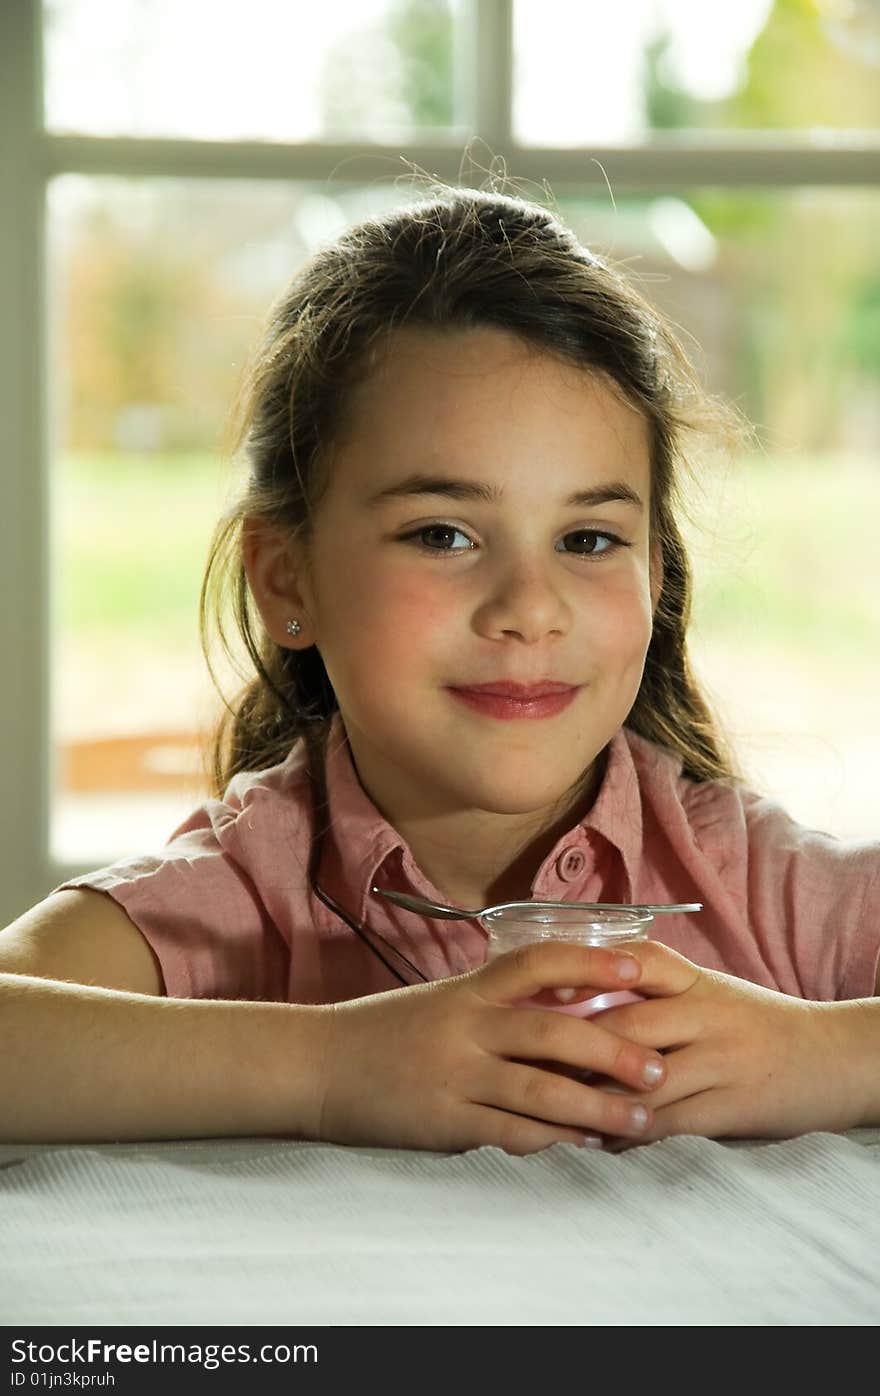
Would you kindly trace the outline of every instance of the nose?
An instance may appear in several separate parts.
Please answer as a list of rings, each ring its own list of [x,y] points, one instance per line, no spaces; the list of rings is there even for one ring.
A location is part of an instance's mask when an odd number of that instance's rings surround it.
[[[478,634],[491,639],[498,639],[508,635],[516,636],[526,643],[535,643],[550,634],[566,634],[571,622],[570,608],[547,572],[533,560],[520,558],[508,563],[494,580],[488,593],[476,608],[473,624]]]

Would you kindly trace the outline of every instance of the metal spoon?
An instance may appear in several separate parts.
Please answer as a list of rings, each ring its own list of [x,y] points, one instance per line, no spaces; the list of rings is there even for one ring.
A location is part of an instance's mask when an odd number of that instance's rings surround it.
[[[592,911],[604,910],[661,913],[686,913],[702,910],[702,903],[652,905],[646,904],[634,904],[584,903],[568,901],[515,901],[498,904],[481,909],[469,910],[436,903],[406,894],[372,887],[372,893],[387,899],[408,910],[427,913],[442,919],[475,919],[508,907],[525,907],[539,909],[571,908]]]

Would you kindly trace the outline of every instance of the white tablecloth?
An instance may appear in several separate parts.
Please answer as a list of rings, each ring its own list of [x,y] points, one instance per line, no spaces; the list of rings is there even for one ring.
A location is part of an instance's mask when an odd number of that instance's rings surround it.
[[[785,1142],[715,1142],[683,1136],[613,1155],[561,1145],[522,1159],[489,1147],[458,1155],[373,1149],[263,1139],[85,1145],[0,1145],[0,1323],[42,1325],[277,1325],[682,1325],[877,1324],[880,1315],[880,1129],[839,1136],[818,1133]]]

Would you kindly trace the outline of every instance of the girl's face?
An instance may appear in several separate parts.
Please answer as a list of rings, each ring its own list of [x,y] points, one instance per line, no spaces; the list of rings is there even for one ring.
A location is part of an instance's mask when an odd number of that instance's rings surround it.
[[[444,333],[404,329],[395,335],[381,361],[355,392],[345,434],[330,463],[331,485],[317,512],[307,569],[298,571],[300,612],[333,684],[361,781],[386,818],[411,820],[474,811],[541,817],[564,808],[591,763],[628,716],[640,685],[660,580],[655,568],[653,593],[648,529],[650,476],[647,424],[598,377],[559,361],[496,329]],[[454,690],[494,682],[535,683],[543,679],[576,686],[573,701],[552,717],[506,719],[474,709]]]

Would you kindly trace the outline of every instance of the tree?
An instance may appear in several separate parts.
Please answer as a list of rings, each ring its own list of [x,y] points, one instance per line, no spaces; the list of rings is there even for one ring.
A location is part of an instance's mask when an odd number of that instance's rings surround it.
[[[454,124],[454,19],[447,0],[397,0],[382,23],[345,35],[333,47],[327,59],[322,86],[322,122],[325,128],[337,134],[392,131]]]

